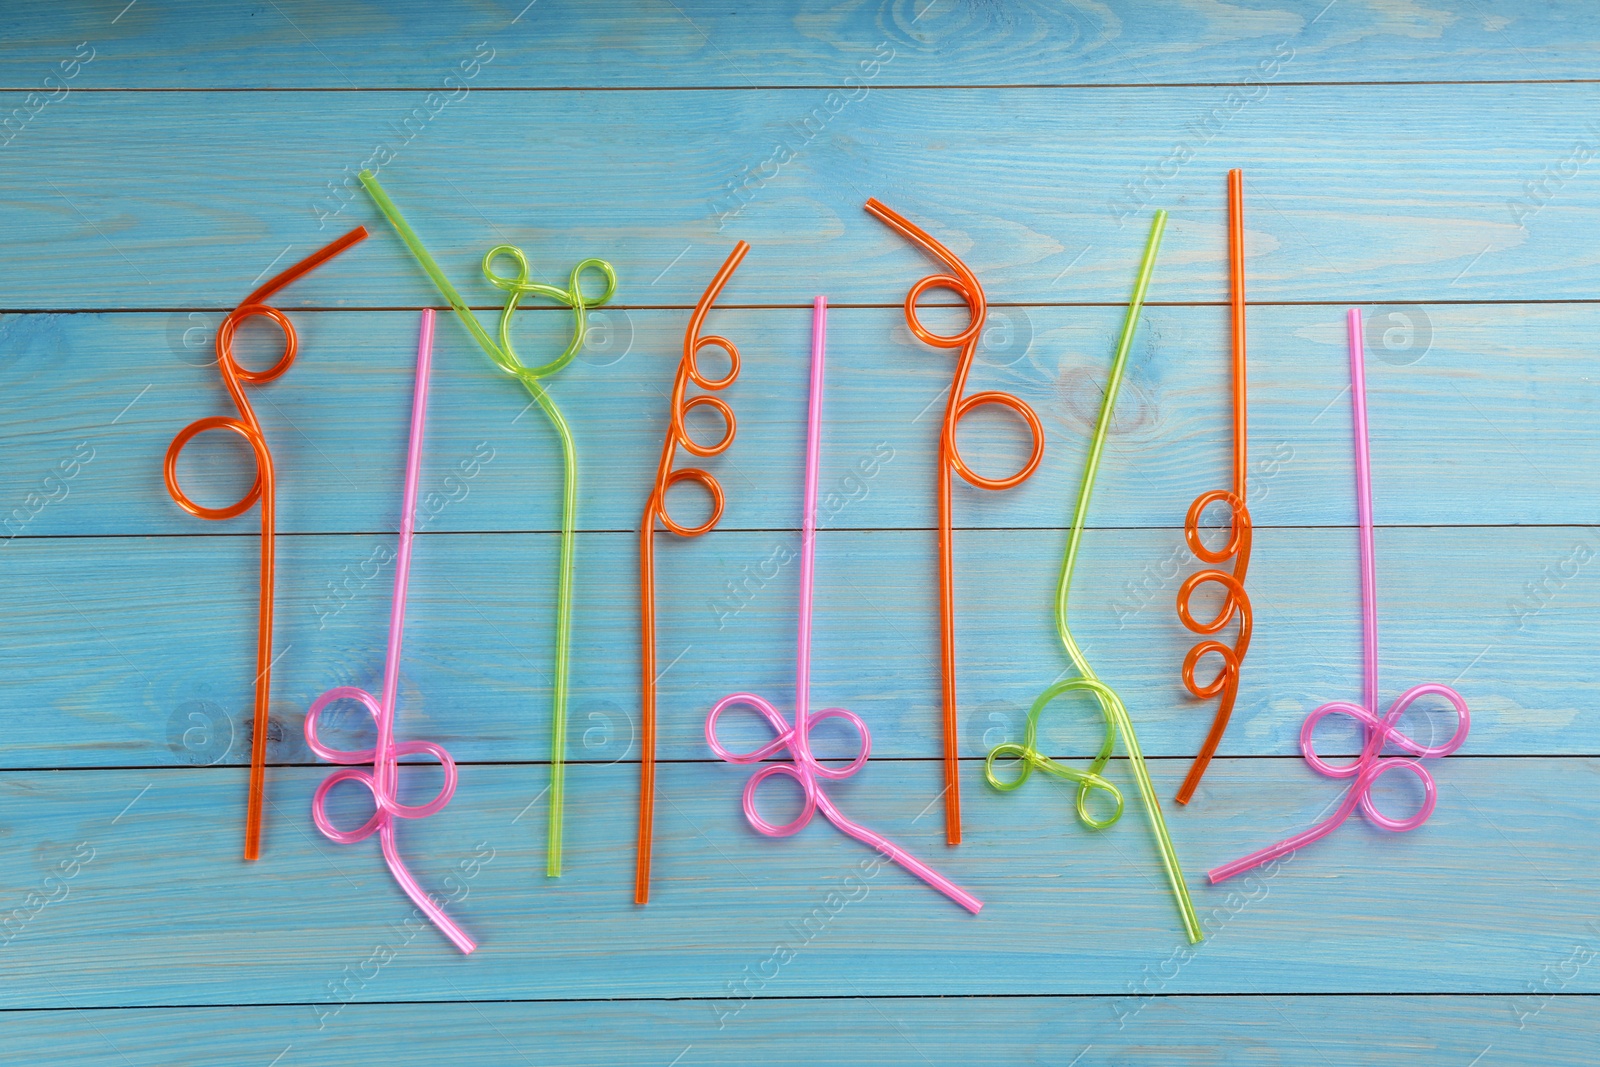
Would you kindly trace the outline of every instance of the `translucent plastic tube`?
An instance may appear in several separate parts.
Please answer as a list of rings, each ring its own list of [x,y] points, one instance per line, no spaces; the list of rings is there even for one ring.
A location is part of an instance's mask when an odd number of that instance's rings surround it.
[[[359,226],[278,274],[250,294],[219,326],[216,337],[217,362],[225,385],[239,412],[239,419],[216,416],[199,419],[176,434],[164,458],[164,480],[170,495],[185,510],[205,520],[220,521],[242,514],[259,500],[261,504],[261,555],[254,713],[244,850],[245,860],[259,859],[270,709],[275,573],[275,468],[262,428],[241,383],[261,385],[279,378],[292,364],[298,351],[298,337],[286,314],[261,302],[369,235]],[[241,435],[251,446],[257,473],[252,486],[237,503],[223,508],[207,508],[190,499],[178,483],[176,466],[185,445],[201,433],[221,428]],[[274,366],[255,372],[239,365],[231,348],[237,329],[251,317],[266,317],[278,325],[285,338],[284,354]]]
[[[987,318],[986,298],[976,276],[961,259],[925,231],[874,198],[866,201],[865,210],[948,267],[952,273],[928,275],[911,286],[903,308],[909,330],[922,342],[936,348],[959,349],[940,434],[937,488],[944,772],[947,844],[955,845],[961,842],[958,715],[955,628],[952,478],[957,475],[976,488],[998,491],[1019,485],[1033,474],[1042,459],[1045,439],[1042,423],[1031,407],[1013,394],[992,390],[963,397],[967,381]],[[1030,435],[1030,457],[1016,473],[1004,478],[985,478],[971,469],[960,455],[957,438],[959,422],[974,409],[991,405],[1009,408],[1024,420]],[[921,323],[916,304],[928,289],[946,289],[960,296],[969,309],[969,326],[955,335],[940,335]]]
[[[986,762],[986,776],[997,789],[1015,789],[1034,765],[1079,782],[1076,808],[1079,819],[1094,830],[1111,826],[1123,812],[1120,792],[1100,775],[1111,757],[1117,732],[1121,734],[1159,852],[1161,862],[1179,908],[1190,943],[1202,941],[1201,929],[1128,712],[1119,696],[1096,676],[1069,629],[1070,590],[1096,477],[1112,415],[1166,222],[1166,211],[1156,212],[1121,332],[1085,466],[1057,588],[1055,619],[1059,637],[1079,677],[1054,683],[1038,697],[1029,713],[1028,743],[1020,753],[1011,746],[998,746]],[[1033,746],[1039,715],[1056,697],[1081,691],[1093,695],[1107,724],[1103,744],[1087,772],[1075,774],[1045,759]],[[1022,758],[1022,777],[1007,784],[994,775],[995,756]],[[1109,818],[1097,819],[1088,812],[1088,799],[1094,790],[1115,798],[1116,810]]]
[[[820,296],[815,299],[803,504],[794,722],[792,726],[772,704],[752,693],[735,693],[723,698],[709,712],[705,726],[706,742],[721,759],[735,764],[753,764],[786,753],[790,761],[766,764],[748,779],[743,794],[743,809],[749,823],[764,836],[789,837],[807,825],[818,811],[844,833],[875,849],[976,915],[983,903],[893,842],[845,816],[822,788],[821,780],[843,780],[863,768],[870,754],[871,734],[861,717],[846,709],[830,708],[812,715],[809,708],[816,500],[821,441],[821,421],[825,375],[826,299]],[[733,752],[720,743],[715,727],[722,712],[736,706],[752,708],[768,721],[777,736],[771,741],[748,752]],[[817,761],[810,748],[810,730],[817,724],[830,718],[844,721],[854,728],[860,741],[859,755],[846,766],[834,768]],[[804,798],[802,812],[788,824],[778,825],[766,821],[756,809],[756,795],[761,783],[774,776],[785,776],[799,784]]]
[[[1206,738],[1175,798],[1180,805],[1189,803],[1226,730],[1238,694],[1242,664],[1252,634],[1253,612],[1244,584],[1252,545],[1252,524],[1246,501],[1247,479],[1247,407],[1242,172],[1236,168],[1228,173],[1230,274],[1233,377],[1233,489],[1211,491],[1198,496],[1187,511],[1184,530],[1189,549],[1209,566],[1190,575],[1178,589],[1176,608],[1182,624],[1205,639],[1191,647],[1182,665],[1182,678],[1188,691],[1200,701],[1220,696],[1220,702]],[[1228,542],[1213,551],[1200,537],[1200,522],[1206,508],[1220,501],[1231,510]],[[1224,600],[1212,618],[1198,621],[1191,612],[1194,591],[1209,583],[1221,588]],[[1218,670],[1212,681],[1202,684],[1194,676],[1200,660],[1210,654],[1219,658]],[[1237,638],[1233,645],[1211,638],[1238,618]],[[1234,560],[1232,574],[1219,568],[1230,559]]]
[[[1376,715],[1379,700],[1377,602],[1370,466],[1361,317],[1358,308],[1347,312],[1360,551],[1364,665],[1363,705],[1338,700],[1320,706],[1306,718],[1299,737],[1303,758],[1317,773],[1336,778],[1356,778],[1340,804],[1328,819],[1279,843],[1208,872],[1213,885],[1284,856],[1331,833],[1359,806],[1370,821],[1386,831],[1405,832],[1424,824],[1436,805],[1436,786],[1428,770],[1415,760],[1380,756],[1385,746],[1390,743],[1419,758],[1439,758],[1455,752],[1469,735],[1470,715],[1464,699],[1451,687],[1433,682],[1415,686],[1399,696],[1381,719]],[[1452,706],[1458,718],[1456,733],[1442,746],[1422,746],[1398,730],[1398,721],[1413,702],[1426,695],[1442,695]],[[1356,762],[1342,766],[1329,765],[1314,750],[1314,728],[1323,718],[1334,713],[1347,715],[1361,723],[1364,739],[1362,751]],[[1371,786],[1384,772],[1404,770],[1416,776],[1425,791],[1420,810],[1407,819],[1394,819],[1378,811],[1371,797]]]
[[[556,629],[555,677],[552,698],[551,769],[547,855],[547,877],[559,877],[562,870],[564,810],[564,768],[570,664],[573,570],[577,484],[577,463],[574,441],[569,426],[540,380],[565,368],[582,348],[586,335],[586,310],[608,303],[616,289],[615,270],[601,259],[584,259],[572,269],[566,289],[529,281],[529,266],[524,252],[514,246],[500,245],[487,251],[481,267],[489,282],[507,294],[500,316],[497,341],[490,336],[369,170],[358,175],[364,187],[481,348],[500,369],[518,379],[547,417],[561,440],[563,464],[563,501]],[[530,368],[522,364],[513,346],[510,331],[513,314],[524,295],[542,296],[573,310],[573,333],[563,353],[547,364]],[[600,272],[605,286],[598,297],[587,297],[581,289],[582,272],[591,269]],[[515,274],[496,274],[495,261],[506,256],[516,264]]]
[[[423,309],[420,324],[412,416],[400,524],[400,532],[381,700],[357,686],[338,686],[323,693],[307,711],[304,728],[308,746],[320,758],[346,766],[328,775],[311,798],[313,821],[327,838],[341,844],[357,843],[377,831],[386,863],[405,893],[463,953],[471,953],[477,946],[419,886],[400,857],[396,838],[396,819],[421,819],[440,811],[450,802],[457,784],[457,767],[443,746],[423,741],[395,742],[394,731],[402,644],[414,528],[414,517],[426,418],[434,323],[433,309]],[[357,701],[374,717],[375,747],[352,752],[323,745],[318,736],[321,713],[331,704],[341,700]],[[398,800],[398,770],[402,756],[432,755],[444,772],[444,782],[434,799],[424,805],[405,805]],[[340,830],[326,813],[326,797],[333,787],[344,781],[354,781],[366,788],[374,800],[374,815],[353,831]],[[371,773],[358,767],[371,764]]]
[[[679,448],[700,459],[722,454],[733,442],[737,427],[733,411],[724,400],[711,394],[732,385],[741,371],[738,348],[725,337],[700,334],[707,314],[751,247],[742,240],[737,243],[702,294],[688,324],[669,406],[669,421],[653,490],[646,502],[640,528],[641,689],[642,742],[635,894],[635,904],[648,904],[653,850],[653,817],[655,793],[656,715],[656,656],[654,542],[657,523],[675,535],[689,539],[709,532],[720,521],[726,497],[716,476],[700,468],[673,469]],[[665,500],[670,487],[684,481],[697,482],[709,493],[711,516],[698,527],[685,527],[672,519]],[[717,412],[724,424],[724,435],[714,443],[705,446],[692,439],[684,423],[689,411],[702,406]],[[702,373],[697,362],[701,351],[709,346],[722,349],[730,359],[729,371],[715,380]],[[707,392],[688,397],[687,388],[691,383]]]

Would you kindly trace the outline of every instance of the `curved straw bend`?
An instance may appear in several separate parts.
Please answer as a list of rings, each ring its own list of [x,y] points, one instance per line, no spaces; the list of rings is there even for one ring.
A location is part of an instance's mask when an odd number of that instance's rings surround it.
[[[1251,554],[1252,522],[1246,503],[1247,475],[1246,357],[1242,182],[1242,172],[1235,168],[1228,173],[1233,385],[1233,489],[1209,491],[1196,498],[1185,516],[1185,539],[1192,553],[1209,566],[1190,575],[1178,589],[1176,609],[1183,626],[1205,639],[1191,647],[1182,665],[1182,678],[1188,691],[1199,700],[1221,696],[1210,730],[1175,798],[1180,805],[1189,803],[1221,741],[1236,702],[1242,664],[1252,633],[1252,606],[1243,586]],[[1200,537],[1200,524],[1204,511],[1214,503],[1226,504],[1230,512],[1229,540],[1217,550],[1207,547]],[[1213,583],[1223,590],[1223,602],[1211,620],[1197,620],[1192,613],[1192,599],[1198,587]],[[1220,662],[1214,680],[1201,685],[1194,674],[1202,657],[1215,654]],[[1231,646],[1212,637],[1238,617],[1237,641]],[[1233,558],[1232,574],[1218,566]]]
[[[823,781],[844,779],[862,769],[870,755],[871,737],[865,722],[853,712],[839,708],[810,712],[810,674],[817,489],[821,444],[821,421],[825,376],[826,300],[820,295],[815,299],[803,502],[794,720],[792,726],[774,706],[757,695],[740,692],[725,697],[709,711],[704,729],[708,745],[719,758],[734,764],[753,764],[787,753],[789,761],[767,763],[748,778],[743,794],[743,807],[747,820],[761,834],[775,837],[790,836],[806,826],[818,811],[845,834],[875,849],[976,915],[983,903],[896,844],[844,815],[822,787]],[[722,745],[717,736],[717,720],[726,709],[737,706],[749,707],[766,719],[776,735],[773,740],[748,752],[735,752]],[[817,760],[811,750],[810,730],[817,724],[829,718],[843,721],[855,729],[861,745],[857,756],[845,767],[831,767]],[[801,813],[788,824],[774,825],[759,815],[755,799],[761,783],[774,776],[788,777],[799,785],[805,800]]]
[[[701,468],[672,469],[679,446],[698,459],[720,455],[733,443],[737,423],[729,404],[713,394],[734,383],[740,371],[738,347],[724,337],[700,334],[706,316],[751,246],[742,240],[737,243],[703,293],[688,323],[669,405],[669,422],[652,492],[646,502],[640,528],[641,690],[642,748],[635,895],[636,904],[648,904],[652,862],[656,735],[656,669],[654,554],[654,536],[657,520],[670,532],[685,538],[699,537],[717,526],[726,500],[717,477]],[[671,517],[665,500],[670,487],[684,481],[698,482],[710,496],[711,514],[699,527],[685,527]],[[704,406],[717,412],[724,422],[724,433],[718,441],[704,446],[689,435],[684,420],[690,410]],[[699,352],[708,346],[722,349],[729,356],[730,368],[723,377],[714,379],[704,375],[698,365]],[[707,392],[685,398],[690,382]]]
[[[903,307],[909,329],[920,341],[933,347],[960,350],[940,432],[937,490],[945,801],[947,843],[954,845],[961,841],[952,520],[952,473],[979,489],[995,491],[1016,487],[1032,475],[1042,459],[1045,440],[1042,424],[1033,409],[1015,395],[1000,391],[986,391],[963,397],[967,381],[987,318],[986,297],[974,273],[955,254],[929,234],[874,198],[866,201],[865,210],[948,267],[951,273],[925,276],[910,287]],[[1029,430],[1031,445],[1029,458],[1017,472],[1005,478],[987,478],[970,469],[960,454],[957,439],[959,421],[975,409],[990,405],[1009,408],[1021,417]],[[965,329],[951,336],[930,331],[919,319],[917,304],[923,293],[935,287],[953,291],[967,304],[970,322]]]
[[[423,819],[445,808],[457,785],[457,767],[444,747],[427,741],[395,742],[394,727],[399,684],[399,671],[414,529],[414,518],[426,417],[434,322],[433,309],[423,309],[420,323],[412,416],[401,515],[399,541],[381,700],[355,686],[338,686],[322,694],[307,711],[304,729],[308,745],[318,757],[345,766],[328,775],[312,796],[313,821],[325,836],[341,845],[361,841],[377,831],[385,861],[405,893],[463,953],[472,953],[477,944],[421,889],[400,857],[396,837],[396,819]],[[360,703],[373,717],[376,736],[373,748],[355,751],[336,749],[322,743],[317,733],[322,713],[330,704],[344,699]],[[423,805],[405,805],[398,800],[400,758],[420,755],[432,756],[444,772],[443,784],[434,799]],[[368,790],[374,800],[374,815],[354,830],[342,830],[333,823],[326,809],[327,795],[337,784],[353,780]],[[358,768],[370,763],[371,773]]]
[[[574,441],[569,426],[541,381],[566,367],[581,349],[586,339],[586,311],[609,302],[616,289],[616,274],[611,264],[599,259],[585,259],[572,268],[566,289],[529,281],[529,265],[523,251],[511,245],[499,245],[487,251],[480,266],[488,281],[506,294],[498,325],[498,341],[490,336],[369,170],[359,176],[364,187],[478,344],[499,368],[518,380],[542,410],[561,439],[563,465],[563,500],[556,631],[555,674],[552,698],[550,805],[547,844],[547,877],[559,877],[562,869],[564,809],[564,768],[570,664],[573,573],[577,487],[577,463]],[[512,316],[524,295],[541,296],[572,309],[573,331],[564,351],[548,363],[530,368],[522,364],[513,346],[510,331]],[[599,271],[604,284],[599,296],[587,297],[580,286],[585,270]],[[495,262],[503,257],[513,261],[515,272],[502,275],[495,272]]]
[[[1034,766],[1079,783],[1076,807],[1079,820],[1094,829],[1105,828],[1118,820],[1123,810],[1120,791],[1100,775],[1111,757],[1117,733],[1121,734],[1157,844],[1162,864],[1178,906],[1190,942],[1202,941],[1202,933],[1130,717],[1120,697],[1096,676],[1069,630],[1069,594],[1094,485],[1112,415],[1165,226],[1166,211],[1156,211],[1121,332],[1085,466],[1057,588],[1054,618],[1059,637],[1079,677],[1055,683],[1043,692],[1030,710],[1025,745],[1020,751],[1014,746],[998,746],[986,759],[986,775],[992,786],[1004,790],[1017,788]],[[1075,691],[1093,695],[1106,722],[1103,744],[1087,772],[1076,771],[1042,757],[1035,748],[1038,717],[1055,698]],[[1022,775],[1011,783],[1000,780],[993,770],[996,757],[1022,757]],[[1108,818],[1096,819],[1087,811],[1090,792],[1099,791],[1115,800],[1115,810]]]
[[[244,855],[245,860],[259,859],[269,722],[275,576],[275,468],[261,425],[241,385],[270,383],[288,370],[297,355],[298,339],[292,323],[284,313],[261,302],[369,235],[364,227],[357,227],[280,273],[250,294],[219,326],[215,341],[218,367],[240,418],[213,416],[192,422],[175,436],[165,456],[163,472],[168,493],[186,511],[208,521],[231,519],[261,502],[261,557],[255,697]],[[256,473],[252,486],[238,502],[221,509],[196,504],[182,489],[177,478],[177,461],[186,444],[199,434],[213,429],[226,429],[243,437],[253,450]],[[265,317],[276,323],[285,335],[284,353],[276,365],[255,372],[238,364],[231,346],[238,328],[251,317]]]
[[[1471,719],[1464,699],[1452,687],[1436,683],[1418,684],[1400,695],[1381,719],[1376,713],[1379,701],[1377,602],[1364,358],[1360,310],[1351,308],[1347,314],[1360,550],[1364,664],[1363,704],[1335,700],[1314,710],[1303,723],[1299,742],[1303,757],[1314,771],[1329,777],[1356,779],[1331,817],[1279,843],[1208,872],[1211,882],[1218,883],[1288,854],[1331,833],[1359,806],[1370,821],[1383,829],[1398,832],[1413,830],[1428,819],[1436,805],[1436,787],[1430,772],[1416,760],[1380,755],[1387,744],[1392,744],[1421,759],[1444,757],[1456,751],[1467,737]],[[1398,730],[1398,722],[1410,705],[1427,694],[1445,697],[1457,715],[1457,731],[1441,746],[1422,746]],[[1360,756],[1354,763],[1342,766],[1329,765],[1314,749],[1314,728],[1326,716],[1337,713],[1352,717],[1361,725],[1364,740]],[[1425,790],[1420,810],[1407,819],[1394,819],[1377,810],[1371,796],[1371,786],[1382,774],[1400,769],[1414,775]]]

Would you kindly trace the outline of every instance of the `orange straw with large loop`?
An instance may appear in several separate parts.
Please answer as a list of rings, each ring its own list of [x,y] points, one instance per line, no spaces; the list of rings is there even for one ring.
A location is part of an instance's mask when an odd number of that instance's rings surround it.
[[[245,860],[259,859],[270,704],[270,671],[272,662],[275,512],[275,469],[259,422],[241,383],[264,384],[277,379],[291,366],[297,353],[297,335],[286,314],[262,303],[273,294],[368,236],[366,229],[359,226],[271,279],[252,293],[224,319],[217,331],[215,346],[223,381],[239,412],[239,418],[212,416],[195,421],[176,434],[164,458],[165,487],[181,508],[205,520],[222,521],[242,514],[259,500],[261,504],[261,553],[257,664],[250,775],[244,853]],[[194,502],[179,486],[176,468],[179,455],[190,440],[202,433],[223,428],[242,436],[255,453],[256,478],[244,496],[230,507],[210,508]],[[284,351],[277,364],[256,372],[238,364],[231,347],[238,328],[250,317],[264,317],[277,324],[284,334]]]
[[[1235,169],[1228,172],[1230,277],[1233,374],[1233,489],[1213,490],[1196,497],[1185,518],[1185,537],[1191,551],[1210,567],[1193,573],[1179,588],[1176,603],[1178,616],[1187,629],[1206,638],[1190,649],[1181,668],[1185,688],[1199,700],[1222,697],[1207,737],[1176,796],[1177,803],[1188,804],[1220,743],[1236,701],[1241,667],[1252,633],[1252,610],[1244,585],[1252,544],[1252,521],[1246,505],[1247,471],[1246,348],[1242,190],[1242,171]],[[1206,546],[1199,535],[1203,511],[1220,501],[1230,509],[1230,529],[1228,541],[1216,551]],[[1191,599],[1198,587],[1210,583],[1221,587],[1225,599],[1214,617],[1207,621],[1197,620],[1192,613]],[[1194,675],[1201,658],[1214,653],[1220,661],[1215,678],[1202,686]],[[1237,639],[1232,646],[1211,637],[1238,617]],[[1217,566],[1233,558],[1232,574]]]
[[[909,330],[921,341],[936,348],[960,349],[940,436],[937,498],[938,513],[946,830],[949,845],[961,843],[953,569],[951,472],[978,488],[997,491],[1014,487],[1030,477],[1043,457],[1044,431],[1037,414],[1017,396],[996,390],[962,396],[985,323],[987,307],[984,293],[975,275],[961,260],[934,238],[874,198],[867,200],[864,209],[950,268],[951,274],[932,274],[914,283],[903,305]],[[958,423],[968,412],[986,405],[998,405],[1015,411],[1027,424],[1032,441],[1031,456],[1019,471],[1006,478],[988,478],[973,472],[960,455],[957,442]],[[953,291],[966,302],[970,318],[968,328],[954,335],[940,335],[921,324],[916,306],[923,293],[935,287]]]
[[[731,408],[720,398],[709,394],[731,385],[741,371],[738,348],[728,339],[713,335],[699,336],[705,317],[751,246],[739,240],[700,298],[688,324],[670,401],[669,422],[654,487],[645,507],[640,532],[642,735],[641,772],[635,903],[648,904],[652,853],[656,734],[656,663],[653,536],[657,521],[670,532],[687,539],[708,533],[719,521],[725,505],[724,491],[715,476],[700,468],[673,469],[678,446],[697,458],[713,457],[725,451],[734,440],[737,425]],[[667,509],[666,496],[672,486],[687,480],[704,486],[711,501],[711,516],[699,526],[686,527],[674,521]],[[697,443],[688,433],[684,420],[689,411],[701,406],[715,410],[724,421],[724,432],[718,441],[708,445]],[[700,350],[715,346],[727,353],[731,365],[722,378],[707,378],[697,365]],[[684,397],[689,383],[709,392]]]

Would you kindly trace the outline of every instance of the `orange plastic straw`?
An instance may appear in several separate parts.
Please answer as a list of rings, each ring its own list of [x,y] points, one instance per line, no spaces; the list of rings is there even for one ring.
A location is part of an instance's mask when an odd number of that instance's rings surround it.
[[[1243,586],[1251,552],[1252,526],[1247,504],[1246,344],[1242,196],[1242,171],[1233,168],[1228,174],[1234,426],[1232,490],[1212,490],[1194,499],[1185,518],[1185,538],[1193,554],[1212,567],[1193,573],[1179,588],[1176,604],[1179,617],[1188,630],[1207,638],[1225,628],[1238,615],[1237,642],[1232,646],[1212,638],[1192,646],[1183,663],[1182,675],[1185,686],[1197,699],[1206,700],[1220,694],[1221,699],[1207,738],[1176,795],[1177,803],[1188,804],[1220,743],[1236,701],[1241,667],[1252,633],[1252,607]],[[1229,540],[1218,550],[1209,549],[1201,539],[1199,526],[1204,510],[1217,501],[1226,503],[1231,514]],[[1205,622],[1194,619],[1190,602],[1196,589],[1209,582],[1221,586],[1225,598],[1215,617]],[[1221,661],[1214,679],[1203,686],[1196,681],[1195,670],[1201,658],[1215,653]],[[1231,574],[1216,567],[1231,558],[1235,561]]]
[[[672,469],[679,446],[695,457],[706,458],[720,454],[730,446],[737,430],[733,410],[721,399],[706,393],[684,398],[689,381],[705,391],[720,391],[735,381],[740,371],[740,356],[735,344],[720,336],[699,336],[705,317],[751,246],[740,240],[699,299],[688,325],[670,402],[669,424],[652,494],[646,502],[640,534],[642,733],[641,778],[635,896],[635,904],[648,904],[652,854],[656,732],[656,689],[655,594],[653,538],[657,520],[670,532],[686,538],[701,536],[717,526],[725,505],[724,491],[715,476],[700,468]],[[712,507],[710,518],[697,527],[684,527],[671,518],[665,502],[669,487],[684,481],[696,481],[708,491]],[[709,407],[718,412],[726,428],[720,440],[704,446],[691,438],[683,420],[696,407]],[[698,353],[707,346],[719,347],[727,353],[731,362],[726,376],[709,380],[697,367]]]
[[[279,377],[291,366],[297,353],[297,335],[287,315],[261,301],[367,237],[367,229],[359,226],[271,279],[253,292],[221,322],[216,337],[217,361],[224,383],[239,412],[239,418],[212,416],[195,421],[176,434],[165,456],[164,475],[168,491],[181,508],[205,520],[218,521],[234,518],[260,501],[262,522],[257,664],[252,749],[244,853],[245,860],[259,859],[270,702],[270,671],[272,662],[275,512],[275,482],[273,462],[261,427],[240,383],[265,384]],[[204,507],[187,496],[178,484],[176,468],[179,455],[188,442],[201,433],[222,428],[245,438],[255,454],[256,477],[252,486],[236,504],[221,508]],[[231,349],[234,336],[242,322],[256,316],[268,318],[279,326],[285,337],[284,353],[276,365],[255,372],[238,364]]]
[[[960,349],[940,436],[937,496],[939,553],[946,831],[948,844],[955,845],[961,841],[953,569],[951,472],[977,488],[1000,491],[1020,484],[1034,473],[1044,453],[1044,432],[1037,414],[1015,395],[994,390],[962,397],[986,319],[986,300],[980,284],[970,269],[941,243],[873,197],[864,204],[868,212],[948,266],[954,274],[935,274],[922,278],[910,288],[904,306],[908,327],[919,340],[933,347]],[[968,412],[991,403],[1009,408],[1024,418],[1032,439],[1032,453],[1023,467],[1009,478],[985,478],[970,469],[959,454],[956,435],[959,422]],[[970,322],[966,329],[955,335],[940,335],[926,328],[917,317],[917,303],[922,294],[930,288],[949,289],[963,298],[969,310]]]

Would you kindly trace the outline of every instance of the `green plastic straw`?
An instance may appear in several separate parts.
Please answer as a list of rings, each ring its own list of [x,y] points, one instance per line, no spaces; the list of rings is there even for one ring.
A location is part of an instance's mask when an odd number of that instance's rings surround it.
[[[1116,732],[1120,730],[1157,842],[1163,866],[1175,895],[1190,943],[1201,942],[1202,932],[1128,712],[1120,697],[1096,675],[1070,632],[1068,605],[1071,583],[1107,432],[1166,223],[1166,211],[1156,212],[1121,332],[1085,466],[1058,584],[1054,619],[1063,646],[1080,676],[1053,684],[1038,697],[1029,712],[1024,744],[1002,744],[989,753],[985,766],[986,779],[996,788],[1006,792],[1021,786],[1033,768],[1079,783],[1076,808],[1079,819],[1094,830],[1109,827],[1120,818],[1123,808],[1122,794],[1101,774],[1112,754]],[[1056,763],[1036,751],[1037,722],[1044,708],[1062,694],[1081,691],[1093,694],[1107,723],[1103,744],[1087,772]],[[1088,811],[1087,802],[1092,791],[1107,793],[1117,804],[1110,818],[1096,820]],[[995,758],[1020,760],[1021,770],[1017,778],[1008,782],[995,776]]]
[[[585,338],[587,309],[605,304],[616,291],[615,268],[601,259],[586,259],[572,268],[567,289],[528,281],[528,263],[522,250],[505,244],[491,249],[482,260],[482,270],[491,283],[508,294],[499,320],[498,343],[489,335],[369,170],[360,172],[360,181],[475,340],[499,368],[518,379],[545,413],[562,440],[564,479],[557,618],[556,672],[553,699],[547,876],[561,876],[564,814],[564,758],[566,742],[577,471],[575,448],[569,426],[539,381],[565,368],[582,348]],[[511,318],[522,297],[528,294],[545,297],[574,310],[574,332],[563,354],[546,364],[532,369],[521,364],[510,337]],[[605,280],[604,292],[597,298],[585,297],[580,284],[582,271],[591,267],[600,271]],[[499,276],[492,270],[495,258],[508,255],[518,266],[515,276]]]

